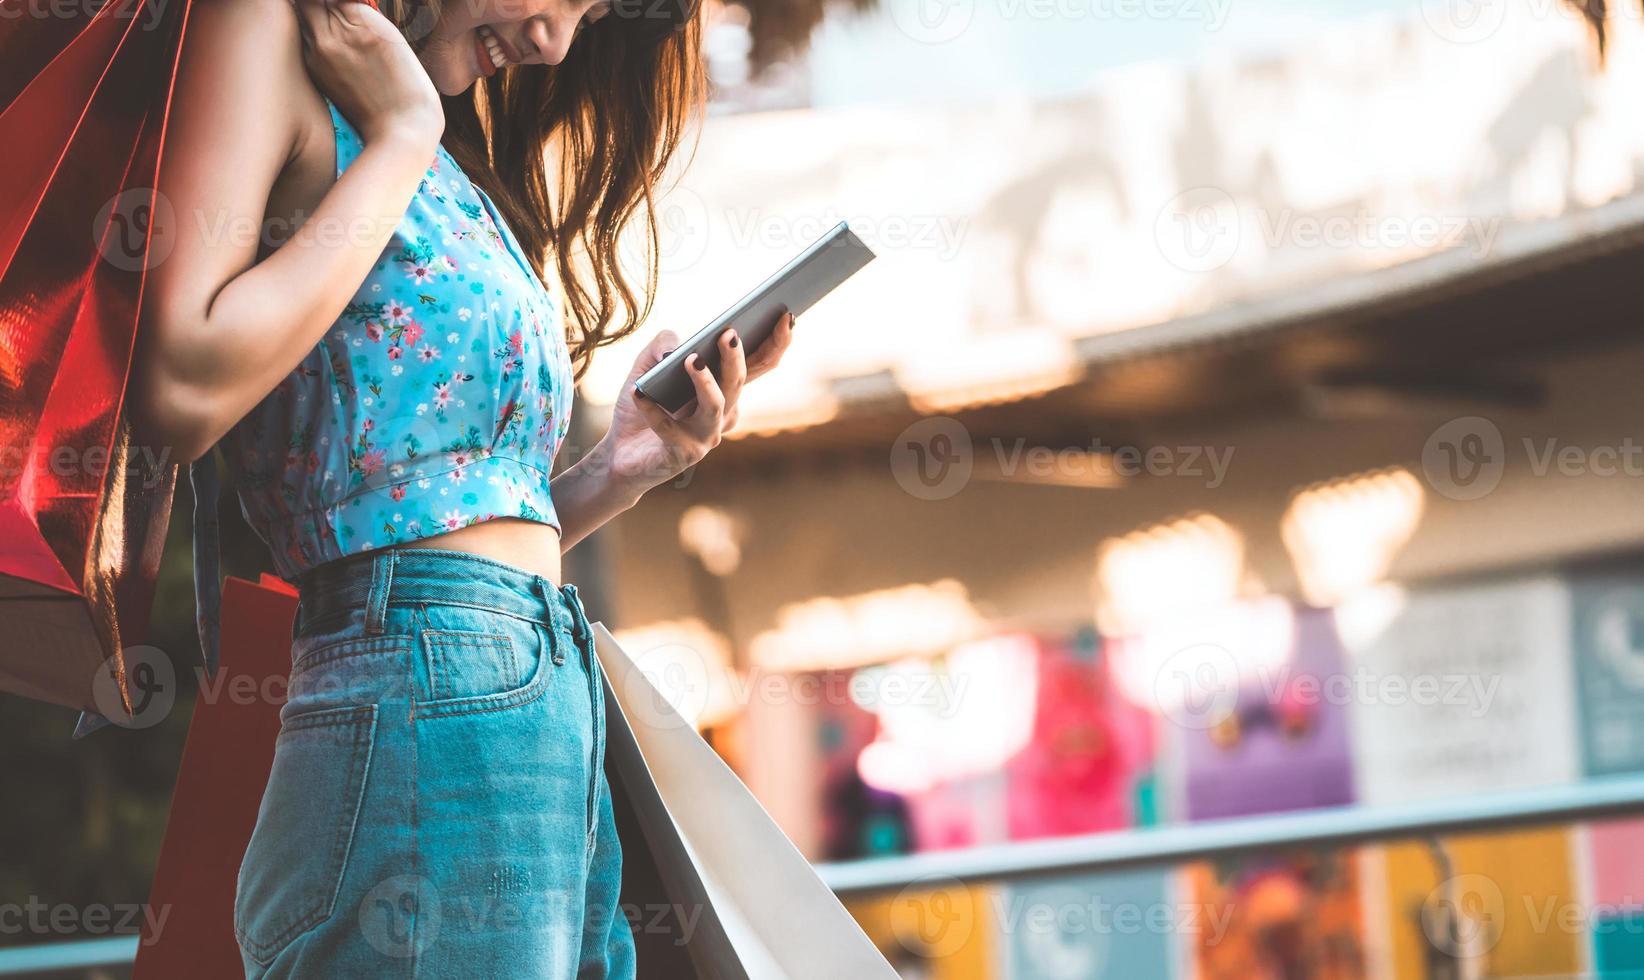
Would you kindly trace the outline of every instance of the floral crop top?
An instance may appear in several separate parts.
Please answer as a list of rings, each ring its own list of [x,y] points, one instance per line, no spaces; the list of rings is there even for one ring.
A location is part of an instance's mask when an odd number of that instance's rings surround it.
[[[388,247],[331,330],[288,377],[229,433],[222,447],[246,517],[271,548],[277,573],[288,579],[314,565],[372,548],[412,541],[498,517],[518,517],[559,526],[548,488],[552,462],[567,432],[574,390],[559,306],[531,267],[493,203],[441,146]],[[339,177],[363,148],[356,131],[327,99],[333,117]]]

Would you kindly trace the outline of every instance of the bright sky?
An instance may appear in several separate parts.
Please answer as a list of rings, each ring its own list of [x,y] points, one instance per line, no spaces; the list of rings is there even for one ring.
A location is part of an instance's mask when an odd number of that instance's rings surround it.
[[[1301,43],[1321,31],[1353,29],[1353,20],[1373,16],[1425,23],[1422,2],[1473,5],[1486,9],[1502,0],[879,0],[880,8],[869,15],[835,14],[817,33],[811,54],[813,105],[820,107],[871,102],[960,102],[975,99],[1059,96],[1085,89],[1102,70],[1143,61],[1197,61],[1222,55],[1243,58]],[[1447,16],[1449,11],[1427,11],[1428,16]]]

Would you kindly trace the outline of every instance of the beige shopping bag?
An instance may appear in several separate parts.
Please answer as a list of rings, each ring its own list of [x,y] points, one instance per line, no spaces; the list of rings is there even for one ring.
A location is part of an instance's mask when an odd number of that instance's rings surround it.
[[[596,649],[605,677],[608,767],[617,775],[642,828],[670,900],[700,913],[688,949],[699,976],[716,980],[895,978],[894,970],[806,860],[732,770],[671,705],[601,623],[593,623]]]

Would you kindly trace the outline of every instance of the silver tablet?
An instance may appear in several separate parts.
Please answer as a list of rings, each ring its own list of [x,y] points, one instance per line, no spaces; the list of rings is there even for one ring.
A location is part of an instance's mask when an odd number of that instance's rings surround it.
[[[769,336],[785,311],[800,315],[876,256],[851,230],[846,222],[841,222],[777,272],[655,365],[634,383],[637,390],[673,415],[697,397],[686,360],[693,351],[699,354],[717,380],[722,378],[718,339],[725,329],[735,327],[747,354],[751,355]]]

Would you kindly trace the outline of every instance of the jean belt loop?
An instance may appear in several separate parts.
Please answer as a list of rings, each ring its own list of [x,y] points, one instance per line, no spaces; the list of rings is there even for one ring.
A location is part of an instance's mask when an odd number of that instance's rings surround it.
[[[365,630],[366,635],[380,635],[384,631],[389,598],[398,554],[395,549],[389,548],[374,556],[372,567],[371,585],[367,603]]]
[[[552,594],[553,588],[551,581],[538,575],[532,583],[537,598],[543,603],[543,613],[541,626],[547,651],[551,654],[552,663],[557,666],[562,666],[566,659],[559,640],[556,623],[555,600]]]
[[[574,583],[566,583],[560,588],[569,601],[573,619],[573,635],[579,644],[591,637],[591,628]]]

